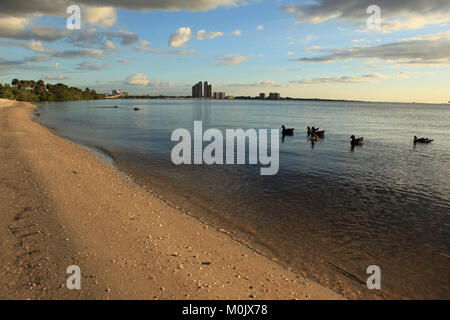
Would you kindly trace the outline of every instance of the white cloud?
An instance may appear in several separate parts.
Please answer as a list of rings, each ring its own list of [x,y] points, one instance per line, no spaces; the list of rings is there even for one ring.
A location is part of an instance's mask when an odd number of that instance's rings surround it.
[[[55,52],[54,50],[45,49],[41,41],[32,41],[28,43],[26,47],[30,50],[35,52],[46,53],[51,54]]]
[[[309,46],[311,47],[306,47],[303,49],[308,50],[320,50],[325,48],[326,47],[318,46]]]
[[[82,19],[86,22],[95,26],[103,28],[109,28],[115,24],[117,18],[117,14],[115,8],[111,7],[103,7],[83,6],[82,11]]]
[[[0,17],[0,36],[5,37],[13,37],[18,34],[24,31],[25,31],[25,27],[30,23],[29,19],[25,17],[19,17],[7,16],[5,17]]]
[[[277,86],[280,84],[276,81],[272,80],[266,80],[264,81],[259,81],[258,80],[257,85],[262,86]]]
[[[126,59],[122,59],[117,62],[122,63],[128,63],[132,61],[136,61],[138,59],[134,58],[124,58]]]
[[[50,69],[47,67],[41,67],[33,65],[28,65],[27,62],[42,62],[47,61],[51,58],[47,56],[35,56],[27,58],[20,60],[5,60],[1,58],[0,59],[0,71],[2,72],[14,70],[39,70]]]
[[[393,78],[398,79],[407,79],[414,75],[420,74],[418,73],[420,72],[406,71],[399,71],[394,74]]]
[[[145,40],[138,40],[138,46],[134,46],[133,49],[137,51],[146,52],[151,52],[155,53],[155,50],[157,49],[150,48],[148,47],[152,44],[149,41]]]
[[[251,83],[233,83],[225,85],[223,86],[230,87],[243,87],[241,88],[257,87],[265,88],[272,87],[287,87],[287,85],[286,84],[282,84],[276,81],[272,80],[263,80],[259,81]]]
[[[133,49],[137,51],[158,54],[176,55],[180,55],[191,54],[195,52],[195,51],[196,50],[179,48],[171,50],[156,48],[148,47],[152,44],[148,41],[144,40],[140,40],[138,41],[139,45],[138,46],[134,46]]]
[[[61,30],[56,28],[44,26],[35,25],[30,28],[31,18],[27,17],[3,16],[0,12],[0,38],[8,38],[20,40],[26,40],[35,39],[39,40],[52,41],[60,39],[66,35],[66,30]]]
[[[96,65],[92,62],[88,61],[81,63],[76,67],[77,70],[86,71],[100,71],[105,69],[108,65],[109,64],[100,65]]]
[[[277,69],[266,69],[254,71],[246,72],[251,74],[258,73],[280,73],[295,72],[299,72],[304,71],[304,69],[298,68],[287,69],[285,68],[281,68]]]
[[[101,50],[97,49],[83,48],[84,49],[74,50],[66,50],[58,52],[53,53],[53,56],[60,57],[58,58],[70,59],[82,57],[90,57],[103,58],[105,53]]]
[[[38,25],[31,25],[30,21],[26,18],[2,17],[0,12],[0,38],[8,38],[18,40],[53,41],[60,40],[65,40],[70,43],[77,46],[91,47],[103,45],[106,39],[111,41],[116,39],[123,45],[130,45],[138,41],[139,37],[135,34],[126,30],[110,31],[99,31],[94,27],[85,26],[80,30],[73,32],[64,28],[60,29],[53,27]]]
[[[139,40],[138,43],[142,46],[149,46],[151,43],[149,41],[145,40]]]
[[[196,34],[196,39],[199,40],[209,39],[213,39],[217,37],[223,36],[224,35],[223,33],[218,31],[214,32],[206,32],[206,30],[199,30]]]
[[[136,74],[131,75],[127,78],[126,83],[131,85],[135,85],[144,86],[149,84],[149,82],[147,78],[144,74],[140,73],[136,73]]]
[[[386,79],[390,77],[384,74],[376,73],[371,73],[373,74],[357,75],[345,76],[329,77],[311,78],[307,78],[300,80],[296,80],[290,81],[290,83],[301,84],[307,84],[330,83],[362,83],[367,82],[374,79]]]
[[[116,47],[112,41],[111,40],[107,40],[104,44],[104,47],[107,49],[112,49],[116,48]]]
[[[409,30],[420,29],[424,27],[429,24],[439,24],[450,20],[450,13],[445,14],[437,13],[435,14],[429,15],[413,14],[409,16],[403,16],[399,18],[395,18],[385,19],[381,25],[380,33],[389,33],[397,31],[405,30]],[[367,28],[356,30],[359,32],[370,32]]]
[[[257,30],[263,30],[264,28],[264,26],[260,25],[258,25],[257,28]]]
[[[28,60],[32,62],[42,62],[49,61],[51,58],[48,56],[34,56],[29,59]]]
[[[169,41],[169,46],[172,47],[179,47],[190,40],[192,37],[191,33],[191,29],[188,27],[180,27],[175,33],[170,36]]]
[[[217,65],[218,66],[229,66],[239,64],[247,60],[249,58],[245,56],[243,56],[232,54],[227,54],[217,57],[218,62]]]
[[[242,35],[242,31],[238,29],[235,30],[230,33],[230,36],[240,36]]]
[[[300,40],[302,41],[300,42],[306,43],[310,42],[310,41],[318,39],[318,37],[314,35],[308,34],[310,35],[308,35]]]
[[[170,87],[174,86],[174,82],[163,82],[159,80],[150,81],[147,78],[144,74],[140,73],[136,73],[136,74],[131,75],[126,79],[125,83],[131,85],[137,86],[156,87]]]
[[[122,45],[130,45],[143,40],[139,40],[139,37],[135,34],[126,30],[122,29],[114,32],[108,32],[104,35],[110,39],[118,39]]]
[[[191,49],[178,49],[174,52],[170,52],[178,55],[182,55],[191,54],[195,53],[195,50]]]
[[[70,77],[64,76],[60,73],[56,75],[44,75],[41,77],[45,80],[65,80],[70,79]]]
[[[299,72],[304,70],[300,68],[289,69],[283,68],[281,69],[273,69],[263,71],[265,72],[274,72],[278,73],[291,72]]]

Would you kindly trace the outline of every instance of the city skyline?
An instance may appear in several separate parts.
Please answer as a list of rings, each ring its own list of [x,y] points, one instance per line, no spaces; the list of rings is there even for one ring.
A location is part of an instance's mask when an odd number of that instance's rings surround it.
[[[109,92],[116,87],[133,94],[188,96],[192,93],[192,79],[206,79],[214,84],[214,89],[232,96],[258,96],[260,92],[278,92],[284,97],[379,101],[448,103],[450,85],[448,70],[450,63],[450,4],[434,0],[424,2],[386,1],[380,3],[381,23],[379,30],[367,27],[369,1],[302,1],[298,0],[264,1],[214,0],[201,2],[173,0],[170,4],[165,2],[132,0],[118,6],[116,2],[107,0],[79,1],[81,9],[81,29],[69,31],[66,27],[68,0],[59,0],[50,5],[45,1],[36,0],[33,6],[23,6],[20,0],[5,5],[0,14],[0,83],[9,83],[13,78],[43,80],[50,83],[60,82],[80,88],[90,87],[100,92]]]

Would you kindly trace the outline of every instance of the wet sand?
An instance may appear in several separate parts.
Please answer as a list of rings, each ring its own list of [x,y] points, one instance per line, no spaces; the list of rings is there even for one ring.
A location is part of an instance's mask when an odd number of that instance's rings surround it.
[[[232,238],[226,230],[218,229],[183,213],[137,185],[81,147],[54,135],[46,129],[31,120],[32,104],[0,99],[0,299],[276,299],[343,299],[340,295],[308,279],[303,278]],[[81,290],[70,290],[65,286],[68,276],[66,270],[71,264],[81,267]]]

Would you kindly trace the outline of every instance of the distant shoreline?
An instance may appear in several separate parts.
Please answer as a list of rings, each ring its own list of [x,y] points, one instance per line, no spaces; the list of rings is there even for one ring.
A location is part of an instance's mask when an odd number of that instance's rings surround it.
[[[283,101],[303,101],[326,102],[336,102],[359,103],[380,103],[403,104],[427,104],[446,105],[450,104],[444,102],[440,103],[424,102],[402,102],[380,101],[351,100],[341,99],[333,99],[311,98],[299,98],[283,97],[278,100],[266,99],[261,99],[257,97],[237,96],[232,99],[220,99],[198,98],[192,98],[192,96],[164,96],[160,95],[156,96],[143,95],[145,96],[133,95],[132,95],[115,98],[108,98],[111,100],[130,99],[134,99],[138,100],[142,99],[157,100],[188,100],[211,101],[231,101],[235,100],[262,101],[268,101],[272,102]]]

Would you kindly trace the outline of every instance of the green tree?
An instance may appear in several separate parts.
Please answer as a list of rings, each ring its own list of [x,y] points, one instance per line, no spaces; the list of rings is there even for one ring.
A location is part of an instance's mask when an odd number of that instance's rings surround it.
[[[99,94],[94,90],[87,88],[84,91],[78,88],[68,86],[64,84],[60,83],[54,85],[50,84],[46,85],[43,80],[33,81],[35,80],[23,80],[13,79],[11,82],[12,87],[8,84],[0,85],[0,98],[13,99],[25,101],[57,101],[80,100],[105,99],[105,95]]]

